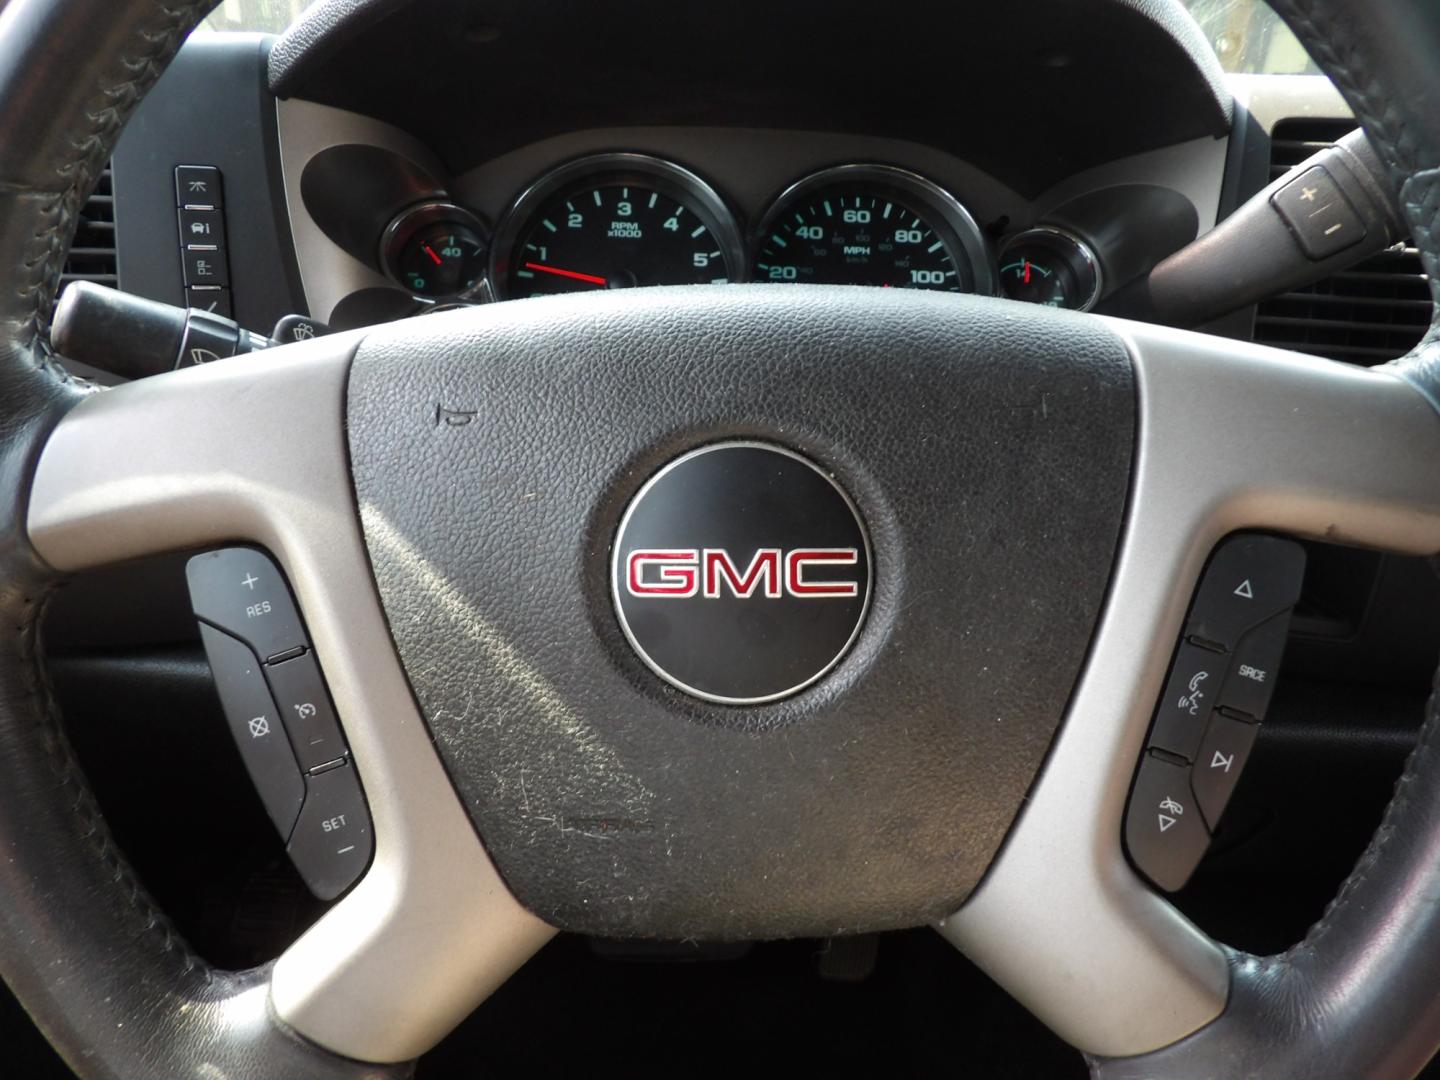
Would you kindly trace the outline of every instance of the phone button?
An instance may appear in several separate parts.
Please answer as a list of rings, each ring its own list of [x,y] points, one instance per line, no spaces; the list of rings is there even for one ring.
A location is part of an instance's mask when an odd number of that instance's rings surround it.
[[[1150,747],[1163,749],[1193,761],[1221,687],[1229,662],[1226,654],[1202,648],[1187,641],[1179,646],[1157,710],[1150,741]]]

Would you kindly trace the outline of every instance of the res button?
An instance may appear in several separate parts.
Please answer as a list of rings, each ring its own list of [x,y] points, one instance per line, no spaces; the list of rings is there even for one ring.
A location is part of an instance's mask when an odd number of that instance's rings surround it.
[[[277,568],[265,554],[251,548],[229,548],[193,557],[187,564],[187,575],[193,610],[198,618],[224,630],[247,643],[263,661],[306,644],[299,618],[285,582]]]

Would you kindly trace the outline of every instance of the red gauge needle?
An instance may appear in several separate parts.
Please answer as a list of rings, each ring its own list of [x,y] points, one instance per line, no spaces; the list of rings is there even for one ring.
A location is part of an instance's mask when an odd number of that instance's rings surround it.
[[[1031,280],[1031,267],[1027,258],[1023,264],[1023,281],[1025,284],[1029,284]]]
[[[431,259],[437,266],[443,265],[441,257],[427,244],[422,244],[422,249]]]
[[[532,262],[527,262],[523,265],[528,269],[566,278],[572,279],[600,286],[608,285],[607,279],[600,276],[592,275]]]

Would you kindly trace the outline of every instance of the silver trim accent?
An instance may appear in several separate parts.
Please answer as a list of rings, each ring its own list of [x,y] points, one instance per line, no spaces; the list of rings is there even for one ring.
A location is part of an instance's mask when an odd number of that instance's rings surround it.
[[[1324,75],[1290,75],[1233,73],[1226,76],[1226,82],[1235,98],[1256,120],[1267,134],[1272,134],[1276,123],[1286,119],[1354,119],[1352,110],[1332,81]]]
[[[281,956],[271,976],[270,995],[277,1015],[302,1035],[344,1056],[377,1063],[410,1060],[442,1038],[555,933],[514,899],[492,865],[436,753],[392,644],[360,529],[349,470],[344,404],[349,364],[362,335],[346,333],[141,380],[82,401],[58,424],[38,463],[27,524],[39,554],[60,571],[78,571],[148,554],[247,541],[266,547],[280,562],[292,583],[351,746],[374,820],[375,857],[363,880]]]
[[[1220,204],[1230,138],[1202,137],[1096,166],[1057,182],[1035,201],[1029,217],[1011,219],[1018,221],[1040,221],[1056,209],[1078,197],[1110,187],[1131,184],[1153,184],[1169,188],[1190,200],[1197,213],[1199,234],[1203,235],[1214,227]]]
[[[1413,386],[1385,370],[1364,370],[1242,342],[1106,318],[1129,344],[1138,381],[1139,423],[1135,477],[1115,573],[1084,672],[1042,772],[987,877],[964,906],[940,925],[941,932],[1066,1040],[1087,1053],[1104,1056],[1138,1055],[1172,1043],[1212,1021],[1225,1008],[1228,968],[1220,948],[1137,877],[1121,852],[1124,804],[1170,655],[1205,557],[1224,534],[1252,527],[1412,554],[1440,552],[1440,417]]]
[[[612,551],[610,571],[612,604],[619,624],[626,639],[646,666],[665,682],[695,697],[715,703],[729,705],[755,705],[781,700],[814,684],[833,671],[850,651],[865,625],[873,595],[874,565],[868,530],[857,505],[833,476],[809,458],[780,445],[754,440],[729,440],[696,448],[667,463],[645,482],[631,499],[616,530]],[[621,540],[636,508],[648,492],[668,473],[689,460],[713,452],[735,448],[762,449],[791,458],[809,467],[836,491],[852,514],[861,535],[866,562],[865,592],[861,610],[852,632],[833,658],[811,677],[783,691],[755,698],[735,698],[712,694],[692,687],[670,674],[654,661],[635,637],[625,616],[620,596],[620,583],[624,575],[621,569]]]
[[[759,256],[760,244],[796,198],[834,184],[871,182],[890,185],[913,194],[922,203],[918,209],[931,211],[952,234],[962,249],[972,273],[974,294],[995,295],[997,282],[993,252],[976,220],[965,206],[949,191],[920,174],[891,165],[875,163],[854,163],[825,168],[802,177],[790,184],[771,200],[750,240],[749,253],[752,262]]]
[[[998,266],[1003,268],[1006,252],[1028,239],[1040,237],[1048,241],[1058,240],[1072,249],[1078,256],[1085,269],[1089,271],[1094,285],[1083,304],[1068,310],[1089,311],[1104,293],[1104,275],[1100,261],[1093,248],[1084,240],[1070,231],[1051,225],[1038,225],[1013,235],[1001,246],[997,259]],[[997,275],[1001,295],[1005,295],[1003,279]]]
[[[694,172],[674,162],[646,154],[631,152],[612,152],[585,156],[554,167],[528,185],[499,219],[491,251],[488,277],[492,294],[498,300],[509,300],[509,256],[537,211],[548,199],[565,189],[593,181],[598,185],[622,176],[638,176],[655,183],[655,190],[672,195],[680,191],[712,220],[706,223],[726,259],[730,283],[744,281],[748,272],[746,251],[736,216],[718,190]]]
[[[348,295],[369,287],[397,288],[388,277],[335,244],[318,226],[305,207],[301,191],[301,179],[306,165],[317,155],[334,145],[359,144],[384,148],[410,160],[437,177],[446,175],[442,165],[422,143],[399,129],[359,114],[298,99],[276,100],[277,132],[287,211],[309,314],[328,323],[337,304]]]

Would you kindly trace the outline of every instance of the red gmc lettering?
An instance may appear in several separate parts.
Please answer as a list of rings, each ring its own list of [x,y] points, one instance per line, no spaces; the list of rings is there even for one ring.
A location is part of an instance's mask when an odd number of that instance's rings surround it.
[[[627,585],[631,594],[638,597],[655,596],[686,598],[695,596],[698,590],[697,552],[693,549],[641,549],[631,553],[627,562]],[[646,580],[646,569],[649,565],[657,568],[650,581]]]
[[[860,553],[854,548],[812,548],[783,552],[779,549],[758,549],[743,570],[729,553],[721,549],[640,549],[630,553],[626,561],[626,587],[631,596],[646,598],[689,598],[701,594],[702,576],[704,598],[719,598],[727,586],[734,598],[747,599],[760,594],[773,600],[787,593],[794,598],[853,598],[860,594],[857,581],[814,580],[812,575],[822,574],[826,568],[857,565]]]
[[[763,577],[765,584],[765,597],[778,598],[782,596],[781,555],[780,549],[758,549],[743,576],[724,550],[704,549],[703,554],[704,578],[704,595],[708,598],[717,598],[721,595],[720,582],[722,577],[727,581],[732,592],[737,598],[747,598],[753,595]]]
[[[806,569],[813,566],[830,566],[853,565],[858,562],[858,553],[854,548],[842,549],[798,549],[790,552],[786,557],[786,586],[791,595],[800,598],[823,597],[854,597],[858,595],[858,584],[854,582],[811,582],[806,579]]]

